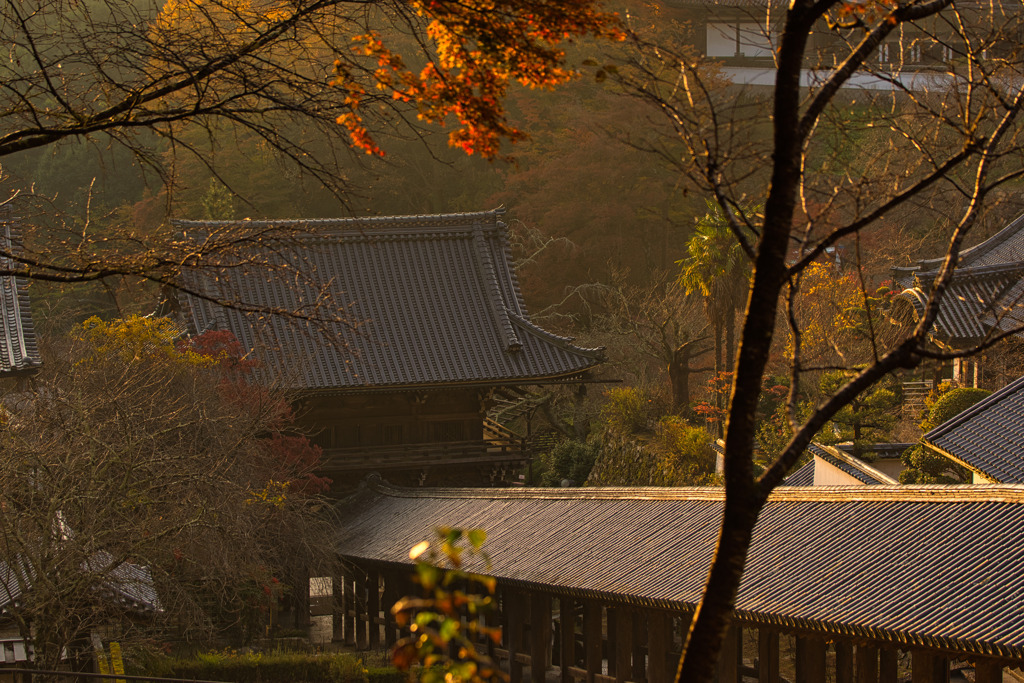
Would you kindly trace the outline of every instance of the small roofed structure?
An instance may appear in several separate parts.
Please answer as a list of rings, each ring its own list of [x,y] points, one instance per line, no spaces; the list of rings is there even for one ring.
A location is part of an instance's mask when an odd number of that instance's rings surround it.
[[[832,486],[855,485],[896,485],[904,466],[901,459],[904,451],[915,444],[905,443],[882,443],[867,447],[863,457],[855,457],[853,444],[848,442],[834,445],[826,445],[812,442],[806,451],[812,456],[810,460],[787,476],[781,486]]]
[[[0,278],[0,377],[22,379],[38,371],[42,364],[32,318],[27,279],[3,274]],[[0,207],[0,269],[9,269],[16,265],[11,256],[20,249],[20,223],[8,205]]]
[[[95,577],[92,596],[79,596],[81,605],[91,600],[101,603],[111,615],[118,614],[134,617],[147,616],[163,611],[149,568],[128,562],[115,563],[113,555],[105,551],[98,551],[91,556],[81,569],[82,575]],[[0,560],[0,673],[4,666],[18,666],[34,660],[31,643],[20,630],[11,612],[20,609],[26,600],[31,601],[33,571],[25,566],[18,568]]]
[[[855,660],[874,673],[857,679],[895,683],[900,653],[910,652],[914,681],[947,680],[950,660],[970,660],[977,683],[1001,682],[1002,668],[1024,664],[1024,630],[1020,608],[1020,567],[1024,559],[1024,487],[859,486],[780,489],[771,494],[758,520],[736,603],[735,621],[719,665],[719,681],[734,683],[754,675],[765,682],[786,679],[799,681],[843,680]],[[345,522],[338,534],[338,551],[353,564],[343,586],[335,586],[345,601],[342,638],[366,647],[393,641],[400,633],[387,609],[390,599],[411,590],[409,548],[432,538],[435,526],[486,530],[489,569],[470,561],[465,568],[497,578],[499,614],[486,616],[489,624],[504,624],[503,641],[490,649],[517,680],[544,681],[547,669],[561,668],[561,680],[604,680],[670,680],[687,624],[699,600],[716,540],[724,502],[722,489],[399,489],[372,481],[343,508]],[[795,639],[795,648],[779,648],[780,639]]]
[[[923,435],[922,444],[972,471],[974,483],[1024,484],[1024,378],[1023,376]]]
[[[936,345],[947,350],[967,349],[994,335],[1012,332],[1020,340],[1024,336],[1016,332],[1024,327],[1024,216],[1021,216],[986,241],[962,252],[956,270],[943,299],[931,338]],[[925,259],[909,267],[892,268],[893,279],[902,290],[893,300],[891,313],[894,320],[915,323],[923,312],[932,285],[944,259]],[[955,359],[953,380],[964,386],[979,386],[981,370],[976,359]]]
[[[176,221],[178,228],[198,241],[209,234],[242,226],[281,236],[261,243],[263,259],[213,271],[197,267],[184,275],[185,294],[178,294],[179,308],[192,335],[212,330],[230,331],[261,362],[265,376],[301,397],[300,421],[316,433],[314,441],[325,450],[326,474],[352,482],[368,471],[388,470],[389,476],[406,482],[447,482],[445,471],[461,483],[497,483],[508,479],[526,460],[521,441],[486,416],[502,394],[515,395],[522,386],[579,381],[604,359],[602,350],[576,347],[570,339],[551,334],[530,321],[513,267],[501,209],[488,212],[396,217],[256,222]]]

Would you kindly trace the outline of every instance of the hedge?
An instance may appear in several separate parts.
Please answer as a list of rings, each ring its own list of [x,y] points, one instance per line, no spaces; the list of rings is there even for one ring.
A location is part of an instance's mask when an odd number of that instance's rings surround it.
[[[150,661],[139,671],[131,671],[137,675],[246,683],[407,683],[408,675],[391,668],[365,668],[360,660],[350,654],[312,654],[283,652],[267,653],[225,653],[201,653],[195,659],[165,658]]]

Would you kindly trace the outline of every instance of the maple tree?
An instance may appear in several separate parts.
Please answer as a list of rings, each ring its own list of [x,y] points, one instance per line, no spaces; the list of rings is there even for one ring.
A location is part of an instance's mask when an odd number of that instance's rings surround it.
[[[238,0],[172,0],[163,4],[136,0],[91,0],[79,3],[15,1],[0,5],[0,32],[12,58],[0,62],[0,157],[78,139],[127,147],[138,164],[173,182],[173,170],[166,162],[193,153],[218,174],[193,131],[204,131],[210,138],[234,127],[339,193],[344,190],[346,151],[384,153],[384,138],[402,135],[417,137],[425,125],[450,125],[450,144],[490,159],[500,154],[503,141],[518,141],[524,134],[509,122],[503,101],[513,84],[543,89],[573,77],[563,46],[584,34],[619,38],[616,16],[601,10],[597,0],[431,1],[366,3],[355,0],[272,1]],[[34,230],[10,270],[32,278],[64,282],[100,280],[125,276],[175,285],[182,265],[195,257],[196,245],[182,244],[172,230],[140,237],[135,227],[108,227],[102,236],[72,225]],[[237,235],[223,247],[238,249],[245,238]]]
[[[307,566],[329,572],[333,562],[327,539],[332,526],[317,495],[326,483],[313,473],[320,453],[288,428],[287,404],[266,389],[242,387],[246,363],[234,354],[236,343],[219,333],[199,337],[194,345],[175,345],[178,331],[168,320],[132,318],[107,322],[88,320],[55,345],[32,391],[5,394],[5,427],[0,434],[6,456],[0,466],[0,594],[21,595],[17,603],[6,608],[42,668],[55,668],[62,655],[96,627],[130,638],[164,624],[189,637],[214,632],[243,639],[261,632],[278,598],[292,590],[301,591]],[[117,596],[131,597],[150,595],[149,618],[138,620]],[[139,572],[143,565],[153,579],[149,584]]]

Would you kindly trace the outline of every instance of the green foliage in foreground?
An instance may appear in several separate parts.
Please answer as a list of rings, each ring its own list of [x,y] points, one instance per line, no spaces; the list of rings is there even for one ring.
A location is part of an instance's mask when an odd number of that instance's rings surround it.
[[[237,653],[229,651],[223,652],[202,653],[193,658],[166,657],[149,660],[143,665],[133,667],[129,674],[159,677],[225,681],[237,683],[405,683],[407,676],[393,668],[366,668],[359,659],[349,654],[314,654],[285,652],[263,653]]]

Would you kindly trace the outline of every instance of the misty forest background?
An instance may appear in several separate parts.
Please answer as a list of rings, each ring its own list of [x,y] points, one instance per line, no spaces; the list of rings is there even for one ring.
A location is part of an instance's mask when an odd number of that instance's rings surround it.
[[[340,125],[333,139],[310,129],[309,143],[341,167],[342,192],[330,190],[273,151],[249,131],[224,125],[212,130],[193,124],[174,124],[174,142],[152,136],[151,157],[135,154],[102,134],[7,156],[2,167],[2,193],[14,198],[15,213],[31,224],[96,235],[130,227],[141,241],[169,219],[305,218],[465,212],[505,205],[523,294],[536,322],[585,346],[606,346],[609,360],[601,376],[614,382],[542,391],[530,398],[531,432],[549,435],[541,447],[551,450],[533,472],[534,482],[555,485],[565,479],[583,484],[600,452],[626,454],[593,470],[591,484],[714,484],[712,441],[719,429],[731,349],[724,319],[741,313],[745,271],[729,274],[741,284],[735,304],[722,307],[722,290],[702,290],[698,279],[679,278],[695,258],[687,247],[696,230],[715,223],[709,199],[672,162],[685,154],[662,114],[649,102],[629,95],[606,70],[617,58],[608,43],[577,41],[568,61],[582,73],[574,82],[555,91],[516,89],[508,101],[513,123],[530,137],[504,150],[505,158],[490,162],[449,147],[445,129],[397,125],[378,140],[387,155],[381,158],[349,149],[347,133]],[[822,318],[820,344],[843,344],[844,335],[826,339],[860,294],[859,280],[884,309],[889,268],[942,253],[943,206],[919,207],[887,217],[882,230],[846,246],[820,270],[821,288],[811,288],[807,309]],[[159,295],[155,287],[127,280],[74,285],[32,281],[33,311],[42,336],[57,336],[93,315],[109,318],[153,311]],[[921,415],[902,416],[898,409],[902,377],[883,384],[824,430],[820,440],[915,441]],[[686,45],[690,29],[683,10],[636,1],[615,7],[636,33]],[[782,365],[775,385],[764,387],[761,445],[765,460],[787,440],[781,406],[785,393]],[[988,238],[1024,209],[1024,197],[1009,185],[989,205],[983,228],[973,235],[972,244]],[[835,135],[837,156],[862,173],[875,154],[869,133],[847,127]],[[768,93],[731,86],[738,100],[755,109],[766,106]],[[849,96],[850,113],[870,113],[871,100]],[[1011,358],[990,381],[1001,382],[1020,368]],[[821,392],[838,380],[822,372]],[[751,159],[751,184],[764,183]],[[810,406],[816,389],[808,385],[804,399]],[[928,366],[922,376],[940,372]]]

